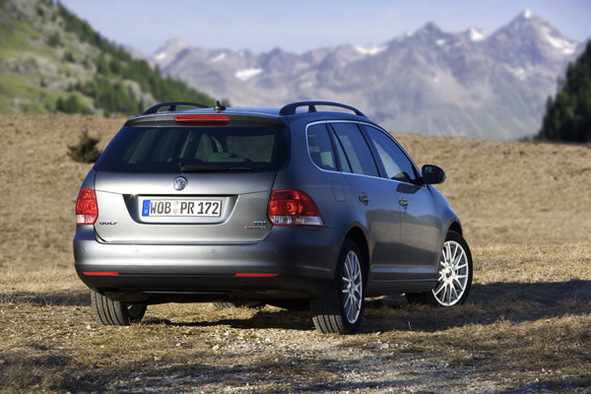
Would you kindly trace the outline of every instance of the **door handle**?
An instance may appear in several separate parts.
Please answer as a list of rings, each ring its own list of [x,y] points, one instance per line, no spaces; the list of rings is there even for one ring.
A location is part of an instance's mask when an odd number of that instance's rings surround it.
[[[405,207],[407,207],[409,204],[409,202],[405,199],[404,198],[400,200],[399,201],[400,206]]]
[[[364,203],[362,204],[367,204],[370,200],[370,199],[365,193],[361,193],[358,198],[360,202]]]

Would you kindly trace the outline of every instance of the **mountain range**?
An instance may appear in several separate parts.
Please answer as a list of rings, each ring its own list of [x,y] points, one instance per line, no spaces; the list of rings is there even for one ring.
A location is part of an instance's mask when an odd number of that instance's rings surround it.
[[[445,32],[432,22],[411,34],[405,34],[379,45],[324,47],[298,54],[277,48],[269,52],[256,54],[248,50],[207,49],[191,47],[178,38],[167,41],[149,60],[160,67],[163,74],[178,78],[213,97],[229,100],[235,106],[279,106],[289,102],[312,99],[341,101],[357,107],[391,131],[427,134],[516,139],[532,136],[539,131],[548,96],[556,94],[567,66],[582,52],[584,45],[572,41],[561,35],[552,25],[526,10],[507,24],[490,34],[474,28],[458,33]]]

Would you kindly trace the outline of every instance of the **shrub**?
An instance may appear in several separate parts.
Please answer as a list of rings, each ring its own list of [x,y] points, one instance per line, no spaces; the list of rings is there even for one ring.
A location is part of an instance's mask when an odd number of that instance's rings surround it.
[[[55,31],[48,39],[48,45],[55,48],[62,45],[62,43],[60,35],[58,31]]]
[[[67,154],[72,160],[76,162],[89,163],[94,163],[99,157],[101,153],[96,146],[99,141],[99,139],[88,136],[87,131],[83,131],[80,136],[78,144],[72,146],[68,146],[68,150]]]
[[[89,108],[88,108],[78,99],[77,95],[71,94],[67,99],[59,98],[56,103],[56,111],[61,112],[72,114],[76,113],[83,114],[90,114],[92,113]]]

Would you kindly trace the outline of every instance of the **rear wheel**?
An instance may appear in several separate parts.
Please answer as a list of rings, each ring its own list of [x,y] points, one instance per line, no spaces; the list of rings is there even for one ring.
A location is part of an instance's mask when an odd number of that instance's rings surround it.
[[[436,287],[432,291],[421,293],[412,293],[406,294],[407,300],[411,303],[420,303],[444,307],[448,307],[464,303],[467,297],[471,287],[473,265],[471,253],[467,244],[463,237],[458,232],[450,231],[443,246],[441,259],[439,264],[438,273],[438,282]]]
[[[91,290],[91,304],[96,318],[101,325],[116,325],[127,326],[133,323],[139,322],[145,314],[147,308],[147,304],[141,303],[128,303],[120,301],[115,301],[101,294]]]
[[[364,277],[362,256],[358,247],[352,240],[346,240],[341,250],[337,266],[335,277],[332,282],[329,291],[321,297],[314,299],[310,301],[310,309],[315,328],[323,333],[351,334],[356,332],[360,323],[363,309],[364,293]]]

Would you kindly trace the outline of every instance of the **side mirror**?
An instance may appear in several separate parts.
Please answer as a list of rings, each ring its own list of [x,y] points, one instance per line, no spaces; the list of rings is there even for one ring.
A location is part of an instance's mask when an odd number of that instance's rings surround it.
[[[446,178],[446,174],[445,174],[444,170],[437,166],[433,165],[424,165],[422,168],[422,172],[423,180],[425,184],[439,184],[444,182]]]

